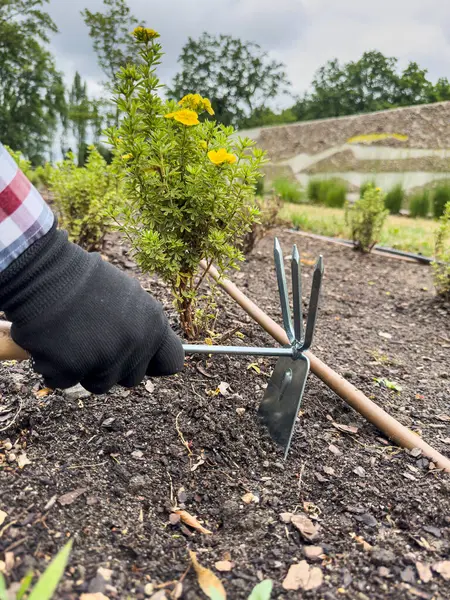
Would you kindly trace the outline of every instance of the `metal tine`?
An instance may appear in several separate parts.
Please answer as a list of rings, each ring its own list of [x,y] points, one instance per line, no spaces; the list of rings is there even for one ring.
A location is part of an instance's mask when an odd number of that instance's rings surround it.
[[[295,341],[295,337],[292,325],[286,279],[284,264],[284,260],[281,247],[278,238],[275,238],[274,245],[274,258],[275,262],[278,285],[284,327],[290,344],[293,345]]]
[[[296,343],[302,344],[303,342],[304,330],[303,323],[302,300],[301,264],[298,249],[296,244],[294,244],[292,252],[291,267],[292,277],[293,299],[294,330]]]
[[[316,264],[314,272],[310,300],[308,310],[308,314],[305,337],[301,350],[302,352],[309,349],[312,343],[317,315],[320,293],[324,269],[323,260],[322,256],[320,256]]]

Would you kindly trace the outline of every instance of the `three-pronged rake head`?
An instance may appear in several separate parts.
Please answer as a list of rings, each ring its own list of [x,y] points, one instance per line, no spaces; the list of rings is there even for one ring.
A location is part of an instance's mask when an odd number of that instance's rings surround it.
[[[309,359],[304,353],[312,344],[317,314],[321,286],[323,275],[323,260],[320,255],[314,270],[306,326],[305,330],[303,323],[302,298],[301,263],[298,248],[294,245],[291,258],[291,267],[293,299],[293,324],[292,322],[283,256],[280,244],[276,237],[274,249],[274,255],[283,322],[292,352],[292,357],[282,357],[278,359],[264,396],[259,408],[259,416],[268,428],[270,434],[277,442],[285,447],[285,458],[288,453],[309,370]]]

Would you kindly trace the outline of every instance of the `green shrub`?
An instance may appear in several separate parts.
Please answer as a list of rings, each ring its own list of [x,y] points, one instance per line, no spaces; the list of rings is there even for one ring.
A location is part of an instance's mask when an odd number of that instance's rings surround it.
[[[47,161],[44,165],[36,167],[35,172],[35,178],[36,182],[35,185],[41,186],[45,188],[49,187],[53,171],[53,166]]]
[[[30,588],[33,578],[33,572],[31,571],[21,580],[19,589],[13,597],[12,592],[7,590],[5,580],[0,572],[0,600],[22,600],[27,593],[27,600],[51,600],[64,573],[69,557],[73,541],[69,541],[58,553],[38,580],[30,592]]]
[[[50,188],[54,196],[54,204],[59,217],[59,223],[61,227],[67,230],[71,240],[89,251],[101,249],[104,237],[111,225],[110,213],[113,206],[119,204],[119,196],[117,178],[112,169],[94,147],[90,147],[86,166],[80,168],[75,165],[75,156],[69,153],[64,161],[60,162],[52,171],[50,177]]]
[[[404,192],[402,184],[396,184],[385,196],[385,208],[392,214],[399,214],[403,204],[404,198]]]
[[[308,183],[307,190],[307,196],[309,200],[313,203],[319,203],[321,198],[321,190],[322,180],[316,179],[310,179]]]
[[[368,188],[373,187],[377,187],[376,184],[375,180],[367,180],[361,184],[359,192],[360,196],[360,198],[364,198],[363,197]]]
[[[433,263],[434,281],[437,293],[446,299],[450,301],[450,200],[446,205],[444,212],[440,219],[440,225],[436,235],[435,258],[435,262]]]
[[[345,216],[346,221],[350,228],[352,239],[357,249],[365,253],[370,252],[379,239],[382,228],[389,211],[384,208],[384,195],[380,189],[371,185],[367,187],[363,197],[359,199],[352,205],[347,204]]]
[[[424,189],[415,193],[410,197],[409,202],[409,215],[414,218],[421,217],[425,218],[428,216],[430,208],[430,194],[428,190]]]
[[[433,214],[435,218],[439,219],[444,213],[446,205],[450,200],[450,181],[444,181],[439,183],[438,183],[434,190],[433,194],[432,203]]]
[[[320,197],[323,197],[323,203],[327,206],[335,208],[341,208],[345,206],[346,201],[347,187],[345,183],[337,180],[329,180],[322,182],[320,190]]]
[[[157,273],[171,288],[184,332],[190,339],[200,333],[195,305],[199,295],[198,288],[205,274],[199,274],[200,260],[210,265],[214,262],[221,273],[245,258],[240,247],[243,238],[259,213],[255,201],[255,187],[264,159],[264,152],[256,148],[253,140],[234,137],[234,129],[203,118],[204,113],[214,114],[209,100],[197,94],[189,94],[177,102],[163,100],[158,92],[161,85],[155,72],[163,54],[161,46],[155,39],[160,36],[153,30],[139,27],[133,33],[139,48],[139,62],[121,68],[115,88],[115,102],[122,115],[120,127],[108,129],[108,137],[115,150],[114,165],[123,182],[127,203],[116,214],[119,229],[125,232],[133,247],[136,259],[143,271]]]
[[[303,192],[299,183],[291,180],[284,177],[281,177],[274,180],[273,184],[273,188],[276,194],[280,196],[283,201],[297,204],[302,202],[304,196]]]

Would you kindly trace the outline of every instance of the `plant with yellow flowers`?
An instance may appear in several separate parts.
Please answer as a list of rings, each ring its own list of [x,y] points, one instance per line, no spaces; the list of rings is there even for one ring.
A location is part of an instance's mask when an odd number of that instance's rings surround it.
[[[184,331],[190,339],[199,333],[198,290],[204,276],[199,271],[199,264],[203,259],[209,267],[214,262],[221,272],[230,267],[236,267],[243,258],[239,243],[258,216],[254,191],[264,159],[264,152],[254,147],[252,140],[235,138],[233,129],[203,117],[215,115],[210,101],[197,93],[188,94],[178,102],[162,100],[157,91],[162,87],[155,72],[163,54],[154,30],[139,27],[132,33],[139,48],[140,63],[124,67],[119,73],[115,90],[115,101],[121,114],[120,127],[108,129],[108,137],[115,150],[114,164],[123,183],[127,204],[115,213],[116,221],[131,243],[138,263],[144,272],[155,272],[171,286]]]

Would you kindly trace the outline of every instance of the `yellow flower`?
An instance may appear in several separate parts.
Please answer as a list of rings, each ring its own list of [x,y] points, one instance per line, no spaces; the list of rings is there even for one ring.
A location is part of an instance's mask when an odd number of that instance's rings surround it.
[[[210,100],[206,98],[203,98],[203,109],[207,111],[209,115],[213,115],[215,114],[213,109],[212,108]]]
[[[187,126],[191,126],[199,124],[198,116],[196,112],[192,110],[186,109],[181,110],[173,112],[165,115],[165,118],[171,118]]]
[[[124,160],[128,160],[132,158],[134,156],[130,153],[126,154],[125,154],[120,157]]]
[[[212,163],[216,165],[220,165],[224,163],[232,164],[236,162],[236,157],[232,154],[228,153],[225,148],[222,148],[217,151],[213,150],[207,153],[208,157]]]
[[[199,146],[204,149],[207,149],[208,146],[206,141],[202,140],[199,142]]]
[[[139,26],[134,29],[132,33],[136,40],[140,42],[147,42],[153,39],[160,37],[159,33],[152,29]]]
[[[196,109],[201,108],[203,101],[202,97],[198,94],[187,94],[177,103],[181,106],[188,106],[186,107],[191,108],[194,110],[198,110]]]
[[[376,189],[377,192],[380,192],[381,190],[380,186],[379,188],[378,186]]]

